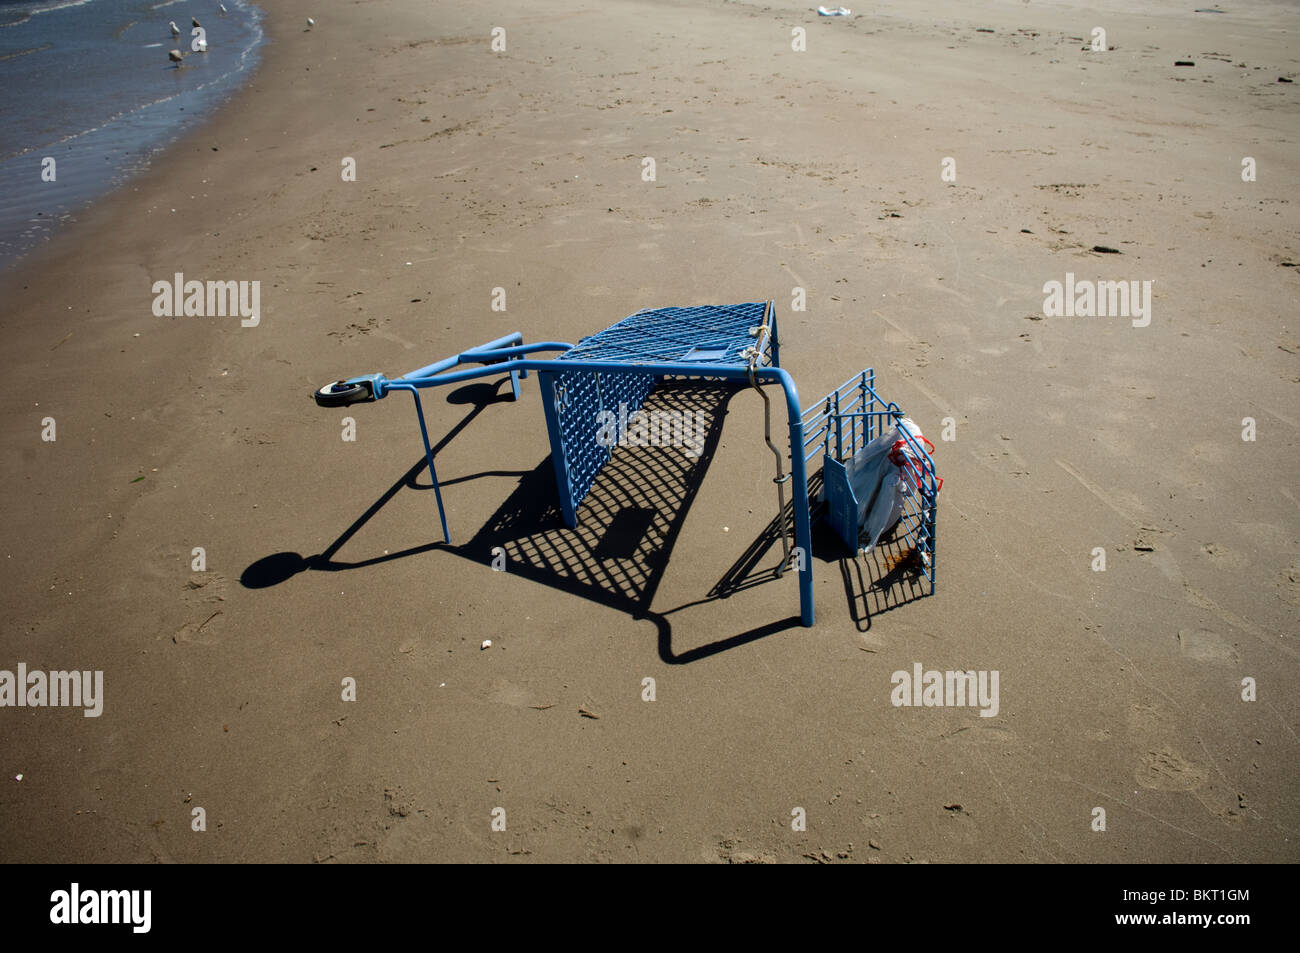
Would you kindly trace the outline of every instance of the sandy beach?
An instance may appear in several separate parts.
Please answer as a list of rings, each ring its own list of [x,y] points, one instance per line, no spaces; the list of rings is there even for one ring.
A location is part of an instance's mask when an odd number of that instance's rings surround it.
[[[3,418],[3,669],[102,671],[102,714],[52,707],[0,708],[0,857],[9,862],[258,862],[1293,863],[1300,859],[1299,447],[1300,85],[1300,15],[1293,4],[1248,1],[1197,14],[1194,3],[879,2],[832,19],[803,4],[674,0],[318,3],[265,0],[267,45],[253,80],[207,123],[0,278],[10,408]],[[708,411],[707,451],[697,460],[666,448],[619,449],[573,531],[555,523],[546,426],[535,376],[514,403],[499,379],[429,392],[425,404],[452,539],[444,545],[414,413],[406,396],[334,411],[309,399],[327,381],[377,371],[392,377],[517,330],[529,341],[575,341],[645,307],[771,300],[781,320],[781,357],[807,405],[864,367],[935,443],[940,491],[935,595],[875,557],[852,559],[815,534],[816,627],[800,627],[794,575],[743,586],[745,556],[777,514],[760,397],[716,388],[659,397]],[[894,674],[916,668],[998,673],[997,709],[895,705]],[[157,316],[153,288],[184,278],[261,283],[259,316]],[[1044,284],[1068,279],[1149,287],[1145,315],[1046,314]]]

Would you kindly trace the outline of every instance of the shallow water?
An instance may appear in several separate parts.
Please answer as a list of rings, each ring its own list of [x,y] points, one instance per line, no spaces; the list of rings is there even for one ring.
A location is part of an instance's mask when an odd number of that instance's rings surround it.
[[[263,37],[261,10],[245,0],[222,0],[228,12],[223,16],[216,0],[0,0],[0,267],[10,266],[91,201],[146,167],[155,154],[198,123],[243,83],[256,63]],[[191,18],[198,18],[206,35],[207,52],[194,52]],[[172,49],[186,52],[182,67],[168,62]],[[174,21],[182,34],[174,38],[168,21]]]

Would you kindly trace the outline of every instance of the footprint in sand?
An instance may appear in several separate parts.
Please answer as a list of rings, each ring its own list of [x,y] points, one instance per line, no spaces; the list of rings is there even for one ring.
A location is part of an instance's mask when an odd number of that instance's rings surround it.
[[[182,599],[191,618],[172,637],[174,643],[181,644],[215,645],[224,639],[224,603],[229,580],[223,575],[215,572],[193,573],[184,585]]]
[[[983,442],[980,446],[968,450],[972,459],[991,473],[1001,476],[1008,476],[1012,478],[1022,478],[1030,475],[1029,462],[1009,445],[1009,437],[992,442]]]
[[[1248,561],[1242,554],[1217,543],[1205,543],[1200,548],[1201,553],[1210,560],[1215,566],[1223,568],[1239,568]]]
[[[1135,779],[1140,786],[1148,789],[1179,792],[1192,791],[1202,786],[1208,778],[1204,768],[1183,758],[1179,753],[1167,747],[1144,752],[1135,773]]]
[[[955,742],[970,744],[980,744],[1011,745],[1020,746],[1019,737],[1011,730],[1000,726],[992,725],[977,725],[962,726],[946,734],[938,735],[939,740],[951,740]]]
[[[1278,579],[1282,594],[1285,599],[1294,605],[1300,606],[1300,561],[1293,561],[1290,566],[1280,572]]]
[[[1226,662],[1235,663],[1239,661],[1238,653],[1229,641],[1215,632],[1202,629],[1194,630],[1179,630],[1177,637],[1180,652],[1184,657],[1203,662]]]
[[[1204,767],[1187,759],[1165,739],[1177,732],[1176,720],[1166,712],[1151,706],[1134,705],[1129,708],[1127,715],[1128,728],[1132,743],[1141,751],[1134,774],[1137,783],[1146,789],[1169,791],[1191,791],[1203,786],[1209,774]]]
[[[1133,705],[1128,709],[1127,722],[1130,733],[1136,736],[1150,735],[1167,730],[1172,727],[1170,719],[1158,710],[1150,706],[1142,705]]]
[[[776,857],[771,853],[755,847],[744,847],[738,838],[723,838],[716,844],[705,849],[705,859],[728,864],[769,864],[776,863]]]

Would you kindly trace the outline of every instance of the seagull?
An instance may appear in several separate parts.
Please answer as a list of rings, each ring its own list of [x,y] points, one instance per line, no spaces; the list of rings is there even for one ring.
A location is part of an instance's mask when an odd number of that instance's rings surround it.
[[[227,10],[224,4],[219,3],[218,5],[220,11],[223,16],[227,14]]]
[[[184,54],[177,50],[171,50],[168,55],[171,62],[178,68],[182,65],[183,57]]]
[[[169,26],[173,37],[177,37],[180,35],[180,31],[174,21],[169,21]]]
[[[192,19],[192,26],[196,28],[201,28],[201,24],[196,17]]]
[[[314,19],[308,16],[307,23],[309,28],[314,27],[315,23]]]

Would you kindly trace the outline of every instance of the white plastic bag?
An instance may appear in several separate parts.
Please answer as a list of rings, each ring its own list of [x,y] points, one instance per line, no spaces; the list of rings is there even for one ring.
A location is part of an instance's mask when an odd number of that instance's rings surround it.
[[[858,524],[861,531],[863,554],[871,553],[882,536],[894,527],[900,518],[910,496],[919,488],[917,473],[923,472],[924,468],[907,437],[918,443],[929,442],[911,417],[905,417],[880,438],[888,438],[888,446],[883,458],[889,465],[881,469],[880,483],[876,488]]]
[[[898,439],[895,429],[891,429],[871,441],[856,453],[852,459],[845,464],[849,482],[858,505],[857,526],[860,531],[866,520],[869,508],[887,474],[897,468],[889,461],[889,454]]]
[[[910,496],[920,490],[920,475],[926,468],[908,441],[909,436],[917,445],[930,444],[914,421],[904,416],[898,423],[869,442],[844,464],[848,480],[858,506],[857,525],[861,550],[864,554],[872,551],[883,535],[897,523]],[[824,498],[824,487],[820,498]]]
[[[862,533],[866,540],[862,550],[864,554],[872,552],[882,536],[898,522],[910,496],[923,490],[923,476],[926,471],[925,463],[915,448],[924,444],[933,452],[933,445],[910,418],[903,418],[891,433],[895,438],[886,457],[893,467],[884,476],[864,522]]]
[[[864,555],[872,552],[882,536],[897,523],[901,516],[907,498],[912,491],[910,484],[898,467],[891,467],[891,471],[886,474],[867,515],[861,535],[862,541],[861,550]]]

